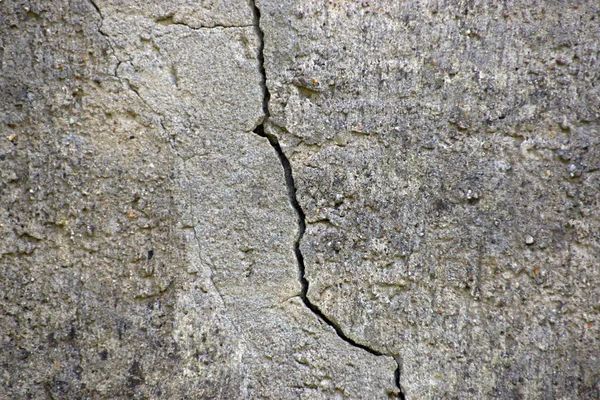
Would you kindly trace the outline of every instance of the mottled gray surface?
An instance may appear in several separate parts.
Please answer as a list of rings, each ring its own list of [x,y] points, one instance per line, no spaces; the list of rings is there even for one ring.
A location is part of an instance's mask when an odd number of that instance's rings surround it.
[[[308,399],[400,397],[396,376],[407,399],[498,398],[600,398],[600,7],[594,2],[493,2],[409,1],[328,2],[256,0],[200,1],[3,1],[0,9],[0,398],[231,398]]]
[[[0,74],[2,118],[0,130],[0,228],[3,236],[0,242],[0,398],[222,398],[386,398],[395,391],[393,358],[374,356],[343,341],[302,303],[298,266],[293,249],[298,229],[297,214],[290,204],[282,166],[268,140],[251,132],[263,121],[264,86],[259,61],[260,40],[251,5],[246,2],[212,4],[125,2],[1,2],[2,69]]]
[[[270,132],[278,137],[294,171],[299,201],[309,224],[302,241],[310,299],[353,340],[401,360],[401,384],[408,398],[600,398],[600,80],[600,9],[597,2],[530,2],[427,1],[308,2],[260,0],[265,38],[265,63],[271,97]]]

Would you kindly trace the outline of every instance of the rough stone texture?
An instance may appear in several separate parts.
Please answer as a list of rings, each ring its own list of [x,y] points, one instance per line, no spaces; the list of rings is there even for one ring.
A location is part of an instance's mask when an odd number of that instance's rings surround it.
[[[269,398],[273,399],[390,398],[600,398],[600,22],[600,7],[596,2],[360,1],[323,2],[282,0],[164,1],[23,1],[3,0],[0,11],[0,398]]]
[[[401,366],[401,384],[407,398],[600,398],[600,98],[599,72],[600,10],[597,2],[539,2],[421,1],[307,2],[261,0],[267,82],[271,94],[268,132],[277,136],[294,172],[299,203],[306,215],[307,228],[300,247],[304,256],[309,300],[356,342],[397,358]]]
[[[374,356],[341,340],[332,328],[315,316],[301,301],[299,273],[293,248],[298,229],[297,215],[290,202],[281,163],[267,139],[251,132],[263,121],[264,86],[259,61],[260,38],[252,6],[245,1],[196,4],[185,2],[4,2],[0,4],[2,116],[0,131],[0,270],[0,397],[5,398],[333,398],[386,398],[396,392],[393,358]]]

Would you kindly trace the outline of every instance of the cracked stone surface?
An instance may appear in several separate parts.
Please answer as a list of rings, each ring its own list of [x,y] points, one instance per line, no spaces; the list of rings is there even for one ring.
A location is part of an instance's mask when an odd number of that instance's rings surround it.
[[[475,1],[335,2],[248,0],[197,1],[7,0],[0,2],[0,318],[0,398],[63,398],[373,399],[378,398],[600,398],[600,91],[599,78],[600,8],[593,2],[505,2],[499,6]]]
[[[573,3],[513,1],[500,4],[480,2],[425,1],[310,2],[260,0],[267,81],[270,93],[268,133],[276,136],[294,171],[298,200],[306,216],[307,228],[300,247],[304,257],[309,300],[354,341],[396,358],[401,365],[400,382],[407,398],[597,398],[600,394],[600,234],[600,102],[598,80],[599,8],[596,2]]]
[[[247,2],[169,2],[2,2],[2,67],[0,79],[3,94],[0,151],[1,190],[0,209],[0,294],[0,397],[5,398],[388,398],[397,392],[394,380],[395,363],[391,357],[378,357],[347,343],[302,303],[299,271],[293,248],[298,234],[297,215],[290,202],[281,163],[267,139],[251,132],[264,120],[264,80],[259,63],[260,40],[252,6]]]

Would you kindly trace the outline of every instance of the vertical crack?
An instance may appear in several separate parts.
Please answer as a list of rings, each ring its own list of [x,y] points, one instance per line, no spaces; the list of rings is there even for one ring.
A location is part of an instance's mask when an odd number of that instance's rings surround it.
[[[100,20],[98,27],[98,33],[105,37],[107,44],[111,49],[112,53],[116,60],[116,64],[113,73],[114,77],[120,80],[117,74],[118,69],[121,64],[121,60],[117,56],[117,54],[110,38],[108,34],[103,31],[104,20],[104,16],[101,11],[95,0],[88,0],[96,12],[99,16]]]
[[[264,53],[264,33],[260,26],[261,11],[256,4],[256,0],[250,0],[253,8],[255,30],[259,39],[258,60],[260,73],[262,78],[261,83],[263,90],[263,109],[264,117],[262,123],[255,128],[253,132],[258,135],[267,139],[275,151],[281,163],[285,177],[289,200],[297,215],[298,225],[298,234],[294,244],[294,251],[297,261],[301,286],[301,298],[304,305],[322,321],[333,329],[340,338],[354,347],[359,348],[375,356],[389,356],[379,351],[357,342],[346,335],[338,324],[328,318],[308,297],[309,283],[305,275],[305,267],[303,255],[300,249],[300,244],[306,229],[306,219],[305,214],[298,201],[294,179],[290,162],[282,149],[276,136],[266,132],[265,127],[270,115],[269,107],[270,93],[267,86]],[[397,367],[394,373],[394,382],[398,390],[397,399],[406,400],[400,384],[401,364],[394,356]]]
[[[261,28],[260,25],[261,14],[255,0],[250,0],[253,12],[255,32],[259,40],[258,57],[259,69],[261,76],[261,83],[263,91],[263,107],[264,119],[262,124],[258,128],[262,129],[262,134],[259,134],[260,136],[267,137],[264,131],[264,124],[270,115],[268,105],[270,101],[270,93],[268,87],[267,88],[264,54],[264,33]]]

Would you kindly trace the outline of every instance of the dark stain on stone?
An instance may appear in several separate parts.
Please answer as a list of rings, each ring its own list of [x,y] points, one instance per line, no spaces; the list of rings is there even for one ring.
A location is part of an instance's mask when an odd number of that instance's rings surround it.
[[[50,347],[56,347],[57,345],[57,341],[55,340],[54,333],[49,333],[47,336],[47,340]]]
[[[71,328],[68,335],[68,341],[72,341],[74,340],[76,335],[76,331],[75,327],[71,326]]]
[[[127,382],[127,384],[131,389],[144,383],[144,378],[142,369],[138,361],[134,360],[128,372],[129,376]]]

